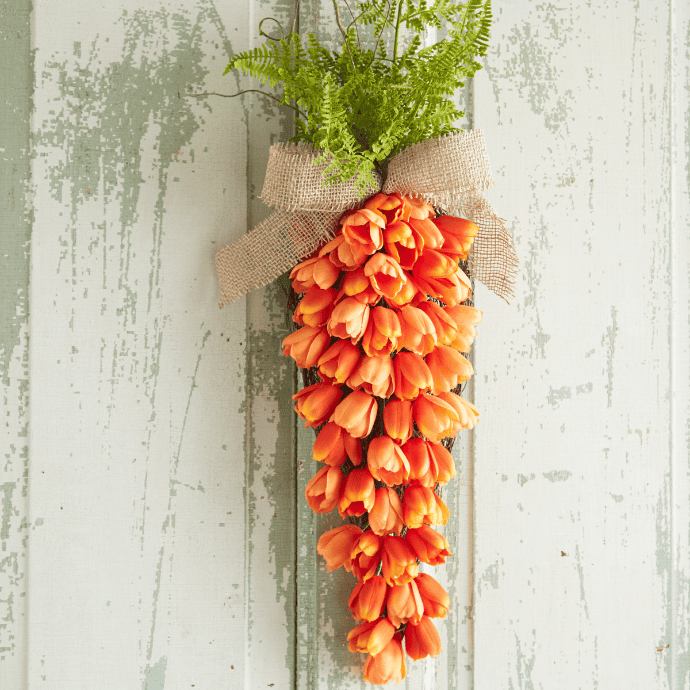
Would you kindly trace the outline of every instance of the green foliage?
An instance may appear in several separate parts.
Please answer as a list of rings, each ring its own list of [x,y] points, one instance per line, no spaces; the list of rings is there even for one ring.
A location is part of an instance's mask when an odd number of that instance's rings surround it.
[[[225,73],[238,69],[271,86],[282,86],[280,102],[297,110],[295,141],[308,141],[323,152],[324,160],[330,160],[326,181],[333,183],[354,178],[361,188],[373,180],[374,169],[383,170],[387,161],[404,148],[429,138],[459,131],[454,123],[464,114],[452,102],[452,95],[482,66],[476,59],[486,53],[492,17],[490,0],[469,0],[463,4],[448,0],[365,0],[355,4],[350,27],[342,26],[337,0],[333,0],[337,22],[342,34],[342,44],[336,52],[326,49],[312,33],[304,39],[295,33],[238,55],[227,66]],[[421,35],[430,30],[446,31],[445,38],[423,49]],[[402,32],[408,33],[408,45],[400,51]]]

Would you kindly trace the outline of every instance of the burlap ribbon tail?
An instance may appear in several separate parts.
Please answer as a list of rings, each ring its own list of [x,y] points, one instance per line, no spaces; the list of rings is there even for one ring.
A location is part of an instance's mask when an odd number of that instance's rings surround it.
[[[469,256],[469,270],[471,275],[507,301],[512,297],[518,263],[512,238],[501,219],[482,192],[493,186],[483,132],[476,130],[433,139],[411,146],[390,160],[385,182],[379,179],[377,187],[360,192],[351,181],[328,186],[323,185],[323,172],[327,163],[314,163],[320,152],[305,144],[275,144],[270,149],[266,175],[261,199],[277,211],[236,242],[221,249],[215,256],[221,290],[220,308],[232,302],[251,290],[268,284],[306,258],[335,236],[343,211],[361,206],[365,200],[379,191],[423,198],[439,210],[473,220],[479,229]]]

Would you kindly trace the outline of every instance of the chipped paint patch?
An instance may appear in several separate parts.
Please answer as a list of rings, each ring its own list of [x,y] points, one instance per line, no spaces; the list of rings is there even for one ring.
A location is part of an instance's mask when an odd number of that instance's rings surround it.
[[[543,476],[551,482],[560,482],[567,481],[572,475],[572,473],[566,470],[562,470],[558,471],[554,470],[547,473],[543,473]]]
[[[165,677],[167,666],[167,656],[163,656],[152,666],[147,666],[145,670],[145,675],[141,690],[164,690],[165,684]]]

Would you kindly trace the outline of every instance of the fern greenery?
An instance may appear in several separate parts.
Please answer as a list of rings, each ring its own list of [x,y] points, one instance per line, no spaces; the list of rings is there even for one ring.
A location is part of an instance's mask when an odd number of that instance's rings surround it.
[[[292,140],[311,142],[330,163],[326,172],[328,182],[333,183],[354,178],[361,188],[374,181],[372,173],[376,169],[383,172],[389,159],[404,148],[429,138],[458,131],[455,123],[463,114],[452,101],[452,96],[481,66],[476,59],[487,51],[491,20],[491,0],[469,0],[460,4],[451,0],[365,0],[348,7],[352,21],[348,27],[342,24],[338,0],[331,0],[342,40],[337,50],[326,49],[312,33],[305,38],[294,32],[271,39],[267,44],[235,56],[224,71],[240,70],[273,87],[283,88],[277,100],[296,110],[296,135]],[[435,30],[443,31],[446,38],[423,48],[421,36]]]

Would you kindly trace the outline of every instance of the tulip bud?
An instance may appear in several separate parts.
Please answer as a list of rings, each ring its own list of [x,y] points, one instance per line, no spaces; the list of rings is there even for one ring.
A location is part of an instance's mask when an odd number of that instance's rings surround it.
[[[351,555],[353,566],[352,571],[356,578],[363,580],[367,580],[375,574],[380,562],[380,550],[382,542],[381,538],[372,531],[368,530],[361,535],[359,540],[352,550]]]
[[[418,566],[414,553],[404,538],[395,536],[384,536],[381,553],[382,575],[386,583],[391,586],[404,584],[413,580],[418,575]]]
[[[317,437],[313,447],[313,456],[314,460],[334,467],[342,465],[348,456],[354,465],[358,465],[361,461],[362,457],[361,442],[354,438],[334,422],[328,422],[323,428]]]
[[[405,678],[406,674],[405,662],[399,635],[397,633],[394,637],[382,651],[376,655],[370,655],[365,662],[363,669],[363,674],[364,680],[372,684],[381,685],[394,680],[396,684],[401,680]]]
[[[308,483],[305,490],[305,496],[310,507],[315,513],[328,513],[334,508],[340,496],[344,484],[345,478],[341,470],[337,467],[322,467]]]
[[[417,623],[420,621],[424,611],[424,606],[417,587],[415,579],[405,584],[389,587],[386,599],[386,604],[387,614],[393,624],[396,628],[407,622]]]
[[[378,409],[378,405],[375,399],[364,391],[358,390],[351,393],[344,398],[336,408],[332,420],[355,438],[362,438],[368,435],[371,431],[375,422]]]
[[[367,453],[367,465],[374,478],[390,486],[394,486],[407,483],[409,475],[409,464],[407,459],[399,446],[389,436],[379,436],[371,440]]]
[[[382,617],[370,622],[365,622],[356,627],[348,633],[349,651],[354,652],[364,652],[375,656],[383,650],[393,638],[396,630],[388,618]]]
[[[399,534],[403,526],[403,515],[402,504],[395,490],[389,487],[383,487],[376,490],[374,505],[369,513],[369,525],[373,532],[378,535],[383,535],[392,533]]]
[[[415,580],[424,608],[424,615],[431,617],[445,617],[449,609],[450,603],[449,596],[445,590],[432,576],[425,573],[420,573]]]
[[[392,395],[394,388],[393,365],[391,358],[387,355],[369,357],[367,356],[362,357],[356,369],[347,381],[347,385],[353,389],[363,388],[368,393],[381,398],[387,398]]]
[[[424,525],[418,528],[408,529],[405,535],[405,538],[419,560],[430,565],[437,565],[444,564],[446,558],[452,555],[450,551],[448,542],[445,537],[428,526]]]
[[[368,511],[373,507],[375,499],[375,485],[374,480],[370,473],[367,469],[352,470],[347,478],[338,503],[338,510],[342,518],[349,516],[359,516]]]
[[[325,351],[318,359],[319,376],[325,382],[333,384],[333,383],[344,384],[349,376],[351,375],[360,359],[360,352],[359,348],[348,340],[338,340]]]
[[[310,368],[316,365],[318,360],[328,347],[330,342],[330,337],[325,328],[305,326],[298,329],[286,337],[282,342],[283,354],[292,357],[299,368]]]
[[[395,395],[399,398],[409,399],[413,400],[419,396],[421,392],[428,390],[433,386],[433,379],[430,370],[423,360],[419,355],[409,352],[399,352],[394,360],[395,386]]]
[[[396,350],[398,341],[401,334],[400,324],[397,315],[393,310],[378,306],[371,309],[371,315],[362,340],[362,346],[367,355],[371,357],[379,355],[387,355]]]
[[[300,325],[305,324],[314,327],[320,327],[325,325],[329,318],[333,308],[333,303],[335,296],[335,291],[331,288],[323,289],[314,284],[308,291],[296,307],[293,316],[293,321]]]
[[[327,563],[327,569],[331,571],[343,565],[348,572],[352,570],[351,553],[352,549],[359,539],[363,531],[357,525],[347,524],[325,532],[319,539],[317,545],[317,552],[324,557]]]
[[[378,214],[366,208],[363,208],[346,215],[341,219],[343,239],[350,245],[359,249],[366,254],[370,255],[382,248],[383,244],[382,230],[385,226],[385,220]]]
[[[384,603],[386,592],[386,585],[382,576],[375,575],[367,580],[359,580],[349,598],[348,605],[355,619],[361,621],[373,621],[379,617]]]
[[[295,410],[300,417],[305,420],[305,427],[317,427],[326,422],[342,398],[342,390],[338,387],[323,383],[317,383],[300,390],[292,398],[296,401]]]
[[[413,430],[412,403],[408,400],[395,399],[386,402],[383,414],[384,427],[387,435],[400,443],[405,443],[412,436]]]
[[[406,627],[405,632],[405,649],[408,656],[414,660],[418,660],[429,656],[433,657],[437,655],[441,652],[441,641],[437,630],[433,623],[428,616],[424,615],[418,625],[411,624]]]
[[[403,516],[405,524],[408,528],[419,528],[425,523],[435,525],[446,524],[449,513],[447,508],[437,495],[428,488],[418,485],[411,485],[405,489],[403,500]]]

